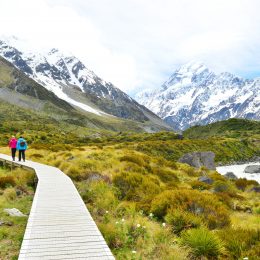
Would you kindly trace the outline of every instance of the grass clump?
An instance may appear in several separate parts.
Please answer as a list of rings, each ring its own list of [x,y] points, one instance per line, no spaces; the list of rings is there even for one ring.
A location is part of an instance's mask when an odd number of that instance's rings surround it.
[[[247,229],[239,228],[235,229],[231,228],[227,228],[219,231],[217,235],[221,238],[225,245],[226,251],[228,255],[228,258],[233,259],[238,259],[242,257],[248,257],[254,250],[256,254],[254,255],[255,259],[260,256],[260,252],[256,253],[258,251],[255,249],[259,248],[260,244],[260,229],[256,230],[252,229]]]
[[[18,259],[19,252],[23,237],[27,221],[26,217],[21,218],[17,217],[12,217],[5,213],[4,210],[6,208],[16,208],[26,215],[29,214],[34,192],[33,188],[34,178],[34,174],[25,170],[18,168],[12,170],[8,168],[0,168],[0,179],[3,180],[2,184],[5,184],[0,187],[0,222],[5,223],[0,225],[0,259],[3,260]]]
[[[0,188],[3,188],[1,189],[6,188],[12,186],[12,187],[16,185],[15,180],[13,176],[3,176],[1,177],[0,178]]]
[[[151,206],[151,210],[157,217],[162,218],[171,210],[174,210],[175,208],[179,208],[185,211],[190,212],[196,215],[201,217],[206,225],[211,229],[220,228],[229,225],[230,221],[229,217],[229,213],[227,209],[219,200],[215,195],[194,190],[173,190],[171,191],[165,191],[160,194],[153,199]]]
[[[181,236],[181,244],[184,246],[188,247],[191,251],[191,257],[196,259],[200,259],[204,258],[209,259],[218,259],[218,258],[223,252],[224,248],[222,243],[218,237],[211,231],[203,227],[201,228],[195,229],[191,229],[183,232]]]
[[[3,195],[7,201],[13,201],[17,198],[16,191],[14,188],[7,188],[4,190],[4,194]]]
[[[145,200],[146,198],[150,198],[155,196],[156,194],[160,193],[160,187],[158,181],[149,176],[145,176],[135,173],[130,173],[124,172],[115,176],[113,180],[113,184],[117,187],[120,193],[119,198],[122,199],[128,200],[137,201]]]
[[[182,210],[183,209],[171,209],[167,214],[165,217],[166,222],[172,226],[172,231],[178,235],[184,230],[192,228],[197,228],[203,225],[203,223],[202,219],[198,216],[190,212]]]
[[[245,191],[246,187],[251,185],[258,186],[258,182],[253,180],[248,180],[245,178],[240,178],[236,180],[235,179],[235,184],[238,189],[244,191]]]

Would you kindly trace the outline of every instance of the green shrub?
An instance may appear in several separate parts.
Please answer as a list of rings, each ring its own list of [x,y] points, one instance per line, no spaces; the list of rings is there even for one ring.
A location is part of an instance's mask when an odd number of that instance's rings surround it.
[[[185,211],[184,211],[181,209],[171,209],[167,214],[165,218],[166,222],[172,226],[172,229],[174,233],[179,234],[185,229],[196,228],[200,227],[202,225],[202,221],[201,218],[192,213]]]
[[[122,161],[131,162],[136,164],[140,166],[144,166],[145,164],[144,160],[141,157],[134,154],[130,154],[132,155],[126,155],[120,158],[121,163]]]
[[[90,204],[92,212],[96,212],[99,215],[103,215],[106,211],[110,211],[116,207],[118,203],[117,194],[117,190],[111,185],[110,185],[103,181],[99,180],[99,181],[92,182],[87,184],[88,183],[81,183],[79,187],[79,192],[83,199],[86,203]]]
[[[168,182],[178,182],[178,178],[174,172],[168,169],[162,168],[164,167],[158,168],[160,167],[154,167],[152,170],[153,174],[157,175],[162,181],[167,183]]]
[[[208,176],[213,179],[215,181],[219,181],[226,182],[227,180],[224,176],[216,172],[213,173]]]
[[[143,176],[139,174],[135,173],[129,173],[123,172],[123,173],[116,175],[113,180],[114,185],[119,189],[120,193],[120,198],[128,200],[137,201],[145,200],[149,197],[153,198],[156,194],[160,193],[160,188],[157,181],[149,176]]]
[[[118,249],[124,246],[124,245],[126,241],[126,237],[125,232],[113,224],[109,223],[103,224],[105,223],[101,223],[99,226],[100,230],[104,237],[110,249]]]
[[[235,183],[236,187],[241,190],[243,191],[245,190],[247,186],[252,185],[256,185],[257,187],[258,183],[259,182],[252,180],[248,180],[245,178],[240,178],[236,180]]]
[[[80,177],[81,171],[79,167],[75,165],[70,165],[72,166],[68,166],[70,167],[65,170],[67,171],[65,171],[68,176],[72,179],[76,181],[80,181],[81,179],[81,175]]]
[[[15,186],[16,184],[15,180],[13,176],[2,176],[4,177],[0,177],[0,188],[5,188],[11,186]]]
[[[189,176],[194,177],[195,176],[199,176],[199,174],[198,170],[193,167],[189,166],[187,166],[184,168],[184,172]]]
[[[236,229],[228,228],[222,230],[218,232],[218,235],[225,244],[225,247],[227,252],[232,259],[238,259],[243,256],[248,256],[247,251],[254,247],[258,244],[260,243],[260,229],[258,230],[248,230],[240,228]]]
[[[202,217],[204,221],[210,229],[219,228],[229,225],[230,222],[229,213],[226,207],[221,203],[216,195],[211,194],[202,192],[195,190],[187,190],[183,189],[181,190],[177,190],[165,191],[155,197],[152,202],[151,207],[151,211],[159,218],[163,218],[167,213],[170,209],[174,209],[179,208],[185,211],[188,211],[194,214]]]
[[[195,258],[200,259],[204,257],[208,259],[216,259],[220,256],[223,251],[223,245],[217,236],[212,232],[203,227],[201,228],[195,229],[191,229],[183,232],[181,236],[181,244],[184,246],[188,247],[191,251],[191,255]]]
[[[227,192],[230,188],[230,186],[227,182],[226,180],[225,182],[223,181],[217,180],[219,181],[215,181],[214,184],[214,191],[217,192]]]
[[[202,190],[208,190],[211,186],[209,184],[196,180],[194,182],[193,180],[190,184],[193,189]]]

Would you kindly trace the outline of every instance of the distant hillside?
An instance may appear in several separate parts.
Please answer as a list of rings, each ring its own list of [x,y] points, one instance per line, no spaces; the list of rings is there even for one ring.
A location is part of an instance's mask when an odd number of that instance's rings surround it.
[[[69,126],[63,126],[63,122],[75,127],[80,127],[86,130],[82,131],[86,137],[89,134],[88,128],[92,132],[112,131],[135,132],[156,132],[161,130],[165,130],[168,128],[163,127],[158,120],[158,125],[154,122],[148,121],[141,122],[127,119],[120,118],[106,114],[101,115],[80,110],[77,110],[74,106],[56,96],[56,95],[39,84],[19,70],[12,64],[0,56],[0,112],[1,124],[12,124],[15,126],[20,126],[19,131],[29,129],[35,125],[40,126],[36,129],[43,129],[47,125],[52,124],[54,128],[61,129],[65,132]],[[8,131],[8,127],[4,129]]]
[[[13,37],[4,40],[0,39],[0,55],[10,62],[28,77],[36,81],[47,90],[51,91],[59,98],[65,101],[78,110],[106,117],[108,115],[131,120],[137,121],[141,123],[146,123],[146,130],[153,131],[153,127],[163,130],[171,130],[170,126],[166,124],[163,120],[145,107],[139,104],[125,93],[116,87],[111,83],[100,78],[76,57],[69,53],[64,53],[57,49],[36,51],[35,46],[31,46],[27,43]],[[147,125],[151,126],[150,130]],[[25,89],[25,95],[27,90]]]
[[[260,121],[249,120],[245,119],[240,119],[232,118],[232,119],[216,122],[208,125],[202,126],[194,126],[188,129],[183,132],[184,136],[188,138],[199,139],[200,139],[217,136],[236,138],[239,137],[244,137],[260,135]]]

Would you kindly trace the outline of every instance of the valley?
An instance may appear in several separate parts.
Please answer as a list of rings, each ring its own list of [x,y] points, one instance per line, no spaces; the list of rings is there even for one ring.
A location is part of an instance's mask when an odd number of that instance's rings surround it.
[[[52,129],[51,135],[46,133],[46,139],[39,134],[37,129],[32,129],[27,133],[29,146],[27,153],[29,159],[57,167],[63,171],[72,179],[114,255],[118,259],[190,259],[203,257],[210,260],[212,255],[219,259],[233,259],[245,257],[252,259],[259,256],[259,194],[251,189],[260,185],[255,181],[242,179],[234,180],[228,179],[213,170],[209,170],[205,167],[195,168],[177,161],[183,154],[194,151],[213,151],[216,155],[215,162],[224,164],[259,156],[259,143],[254,142],[259,130],[259,123],[255,122],[246,132],[237,130],[242,126],[246,128],[247,120],[237,120],[225,121],[219,123],[227,130],[215,136],[214,125],[211,126],[212,131],[202,139],[189,139],[186,135],[191,134],[187,131],[181,141],[179,135],[171,132],[147,133],[128,133],[124,132],[105,135],[78,142],[77,132],[74,132],[75,138],[59,138],[57,127]],[[214,245],[206,250],[197,252],[197,248],[203,243],[207,243],[207,236]],[[198,180],[202,176],[206,176],[213,181],[209,184]],[[0,153],[9,153],[8,148],[2,147]],[[205,127],[197,128],[195,132],[202,133]],[[241,135],[246,136],[246,141],[240,142]],[[198,237],[204,236],[205,240],[199,241]],[[3,141],[8,135],[1,135]],[[17,205],[17,209],[23,209]]]

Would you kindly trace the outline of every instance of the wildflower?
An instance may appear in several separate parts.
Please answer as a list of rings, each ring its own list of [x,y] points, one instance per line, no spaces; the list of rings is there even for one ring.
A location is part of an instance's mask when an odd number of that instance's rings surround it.
[[[149,216],[150,217],[152,218],[154,216],[153,213],[150,213]]]
[[[146,229],[146,226],[143,226],[144,229]]]
[[[165,227],[166,225],[166,223],[162,223],[162,226]]]
[[[139,224],[137,224],[137,228],[138,228],[142,225]]]
[[[138,253],[134,250],[131,252],[134,254]]]
[[[106,211],[106,214],[110,213],[108,212],[110,211]]]
[[[248,260],[249,258],[248,257],[244,257],[243,260]]]
[[[124,222],[125,220],[123,217],[121,221]]]
[[[116,221],[115,223],[118,224],[120,222]]]

